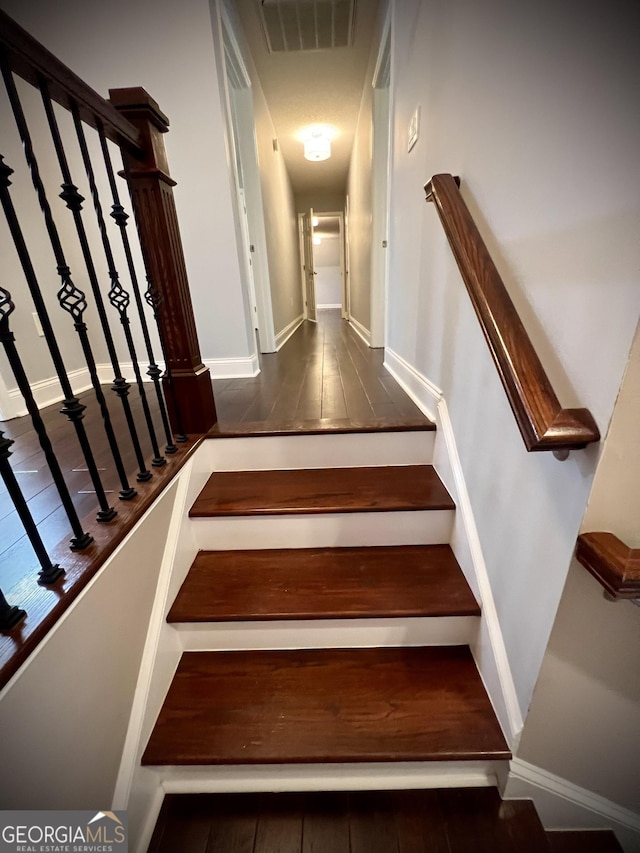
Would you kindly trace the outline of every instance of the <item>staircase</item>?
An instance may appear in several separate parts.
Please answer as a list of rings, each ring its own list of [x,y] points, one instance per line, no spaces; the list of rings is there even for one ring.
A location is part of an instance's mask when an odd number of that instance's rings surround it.
[[[449,545],[455,504],[431,464],[434,444],[434,425],[381,431],[342,427],[323,434],[236,435],[231,431],[208,439],[212,473],[188,513],[199,552],[166,617],[179,636],[183,654],[142,757],[142,764],[188,782],[172,790],[232,791],[329,791],[493,786],[511,755],[469,649],[480,626],[481,612]],[[513,841],[486,850],[551,850],[538,823],[545,846],[521,845],[522,829],[513,829]],[[238,787],[237,768],[247,771]]]

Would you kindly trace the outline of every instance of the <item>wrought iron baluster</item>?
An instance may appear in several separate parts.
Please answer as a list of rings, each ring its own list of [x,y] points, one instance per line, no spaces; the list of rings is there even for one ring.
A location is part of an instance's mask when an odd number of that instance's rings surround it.
[[[15,307],[10,294],[6,289],[0,287],[0,340],[23,397],[51,473],[74,534],[70,544],[71,550],[83,550],[93,541],[93,537],[84,532],[59,464],[34,397],[15,344],[15,338],[9,326],[9,318]],[[0,182],[4,173],[0,169]]]
[[[155,360],[145,312],[126,227],[129,217],[121,203],[118,191],[111,159],[102,123],[98,121],[97,125],[104,161],[113,199],[112,210],[110,215],[119,227],[133,291],[137,307],[142,331],[149,361],[147,373],[152,380],[154,384],[167,444],[164,452],[171,455],[177,451],[173,438],[160,382],[161,371]]]
[[[162,301],[162,296],[154,286],[150,276],[146,276],[148,286],[144,296],[145,300],[152,310],[154,318],[157,323],[157,318],[159,307]],[[179,406],[174,405],[174,414],[177,431],[176,434],[176,441],[180,443],[185,443],[188,439],[184,432],[182,424],[182,420]],[[161,347],[163,351],[169,388],[173,385],[167,357],[161,340]]]
[[[104,305],[81,213],[84,199],[73,182],[71,175],[46,81],[41,78],[40,89],[44,106],[63,180],[61,197],[72,213],[87,272],[115,376],[111,387],[121,401],[139,468],[138,481],[145,481],[151,478],[151,473],[146,467],[128,397],[130,386],[122,375],[114,343]],[[87,306],[86,300],[74,300],[68,290],[66,280],[70,280],[66,267],[61,273],[63,288],[67,295],[62,305],[73,316],[89,368],[95,393],[101,409],[106,433],[122,485],[120,496],[123,501],[132,498],[136,493],[128,484],[104,395],[101,389],[85,323],[82,316]]]
[[[11,169],[2,162],[4,179],[0,181],[0,198],[29,289],[42,324],[45,337],[64,395],[64,402],[61,411],[73,423],[100,507],[97,517],[97,521],[106,522],[115,518],[116,511],[109,506],[83,422],[85,406],[74,395],[41,292],[9,191]],[[0,68],[23,146],[32,181],[42,212],[56,262],[59,266],[65,263],[61,243],[48,201],[33,148],[30,134],[10,69],[3,51],[0,50]],[[87,542],[80,547],[86,547]]]
[[[25,611],[14,605],[10,605],[7,601],[1,589],[0,592],[0,630],[4,631],[8,631],[17,626],[27,615]]]
[[[111,285],[108,295],[110,303],[118,312],[132,363],[137,385],[154,455],[151,466],[160,467],[166,464],[166,459],[161,455],[140,369],[136,350],[131,331],[128,309],[130,304],[130,296],[121,284],[116,268],[110,241],[105,224],[98,188],[77,105],[73,103],[71,110],[86,173],[88,179],[97,221],[105,254]]]
[[[10,448],[14,444],[13,440],[5,437],[3,431],[0,429],[0,474],[41,566],[38,583],[42,585],[48,585],[54,583],[64,574],[64,570],[58,565],[52,563],[38,531],[37,527],[22,491],[9,462]]]

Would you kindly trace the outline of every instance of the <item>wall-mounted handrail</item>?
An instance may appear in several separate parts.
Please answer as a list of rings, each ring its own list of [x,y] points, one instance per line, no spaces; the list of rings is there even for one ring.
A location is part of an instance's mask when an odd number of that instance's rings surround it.
[[[434,203],[482,328],[528,452],[551,450],[561,457],[570,450],[582,448],[600,438],[599,430],[589,410],[585,408],[563,409],[484,242],[459,190],[459,181],[450,174],[434,175],[425,188],[427,200]]]
[[[133,154],[142,155],[142,145],[139,131],[128,122],[114,107],[68,68],[5,13],[0,10],[0,49],[5,55],[12,72],[38,88],[42,80],[46,81],[51,99],[70,110],[75,103],[82,121],[95,128],[100,121],[107,138]]]
[[[640,549],[629,547],[611,532],[591,532],[579,535],[577,542],[576,558],[601,584],[610,595],[617,599],[640,599]]]

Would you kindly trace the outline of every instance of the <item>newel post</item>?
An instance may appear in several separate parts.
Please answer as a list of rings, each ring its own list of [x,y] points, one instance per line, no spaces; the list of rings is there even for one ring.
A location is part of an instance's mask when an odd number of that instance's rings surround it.
[[[173,193],[174,182],[170,176],[162,134],[168,131],[169,121],[143,87],[110,90],[110,100],[114,107],[140,131],[142,143],[142,159],[122,149],[125,174],[129,187],[143,255],[149,277],[151,301],[154,305],[167,368],[163,385],[174,432],[200,433],[208,431],[217,420],[209,369],[202,364]]]

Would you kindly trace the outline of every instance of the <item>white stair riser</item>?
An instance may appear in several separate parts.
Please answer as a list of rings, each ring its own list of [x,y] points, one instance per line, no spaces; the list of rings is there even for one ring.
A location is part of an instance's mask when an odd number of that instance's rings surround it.
[[[341,648],[402,647],[416,646],[463,645],[471,643],[476,636],[479,620],[478,616],[459,616],[455,617],[416,617],[298,620],[209,623],[179,623],[172,626],[177,630],[184,651],[271,650]]]
[[[290,515],[239,516],[191,519],[194,536],[198,549],[205,550],[291,548],[392,545],[445,544],[449,542],[453,519],[453,510],[310,514]]]
[[[444,761],[440,762],[412,762],[274,765],[244,767],[239,766],[166,767],[158,768],[164,791],[170,793],[231,793],[254,792],[391,790],[422,789],[449,787],[473,787],[496,786],[497,774],[509,766],[507,761]]]
[[[205,443],[212,471],[293,469],[428,464],[432,462],[435,434],[432,430],[411,432],[339,433],[311,435],[225,438],[210,439]]]

